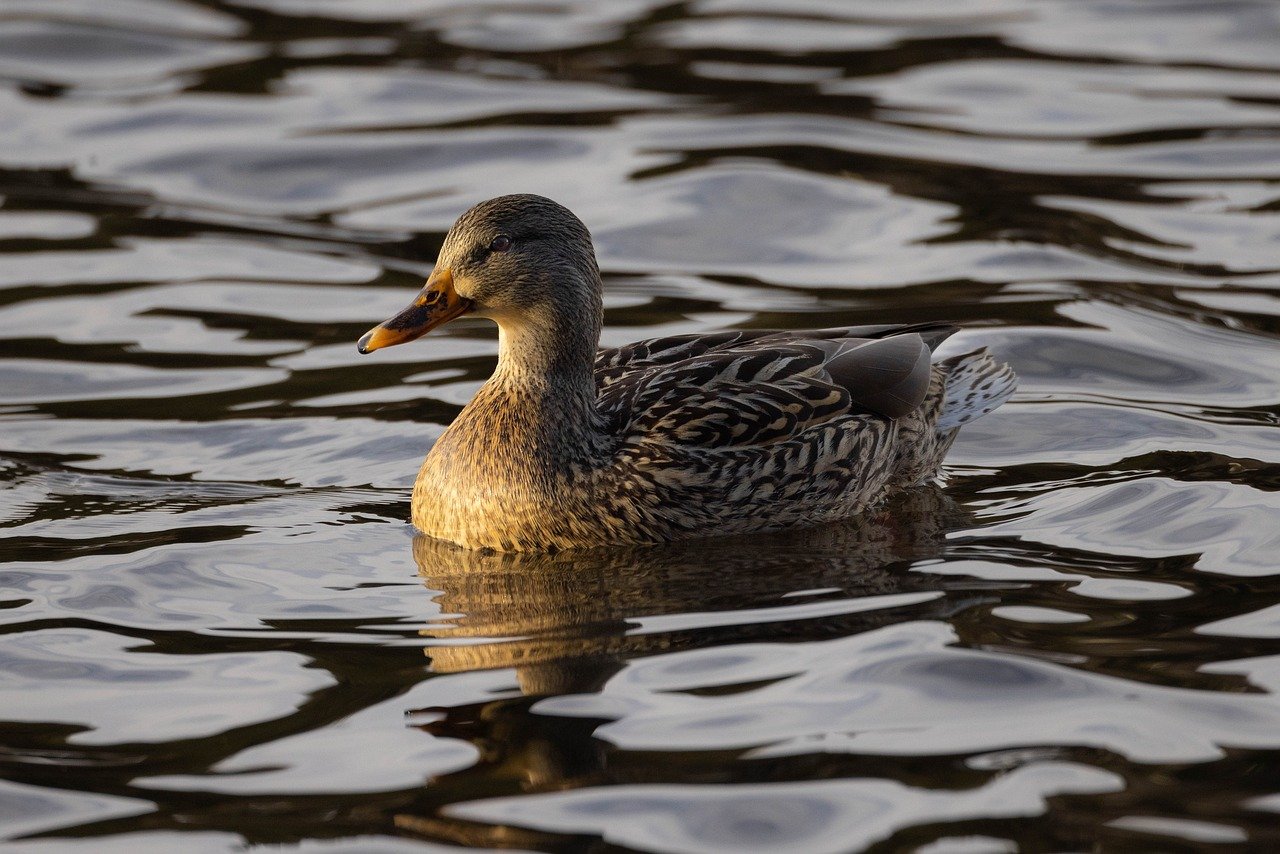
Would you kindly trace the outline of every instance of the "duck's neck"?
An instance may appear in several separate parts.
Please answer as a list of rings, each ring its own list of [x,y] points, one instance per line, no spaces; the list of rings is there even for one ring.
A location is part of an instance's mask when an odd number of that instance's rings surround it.
[[[558,457],[555,463],[596,453],[602,440],[594,367],[600,329],[598,312],[585,311],[547,316],[495,317],[499,325],[499,358],[494,374],[478,393],[470,407],[490,414],[501,413],[505,441],[520,450]]]

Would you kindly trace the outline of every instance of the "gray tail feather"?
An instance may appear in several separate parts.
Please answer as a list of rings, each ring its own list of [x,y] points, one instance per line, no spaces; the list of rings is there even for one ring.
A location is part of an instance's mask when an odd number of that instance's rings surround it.
[[[957,428],[996,409],[1015,392],[1018,377],[1006,363],[997,360],[986,348],[944,360],[939,365],[945,369],[946,379],[943,405],[936,427],[941,434]]]

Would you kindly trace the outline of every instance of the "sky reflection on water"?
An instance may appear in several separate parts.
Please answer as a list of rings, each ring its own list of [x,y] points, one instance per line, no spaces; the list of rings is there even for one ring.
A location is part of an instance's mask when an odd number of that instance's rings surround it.
[[[1279,384],[1280,6],[1263,0],[1212,2],[745,0],[463,3],[447,0],[10,0],[0,10],[0,519],[0,839],[14,852],[219,852],[284,844],[305,852],[457,849],[727,851],[1196,849],[1280,844]],[[1019,397],[964,432],[949,460],[947,484],[825,532],[554,558],[471,555],[412,536],[407,488],[426,450],[493,367],[493,329],[467,322],[376,358],[357,358],[353,341],[417,288],[453,218],[477,199],[512,191],[543,192],[572,207],[593,229],[606,279],[606,342],[724,328],[954,320],[969,326],[955,346],[991,346],[1021,374]]]

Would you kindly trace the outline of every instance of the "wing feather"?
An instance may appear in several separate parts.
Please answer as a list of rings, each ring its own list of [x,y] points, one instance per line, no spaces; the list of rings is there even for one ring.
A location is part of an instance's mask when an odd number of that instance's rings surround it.
[[[955,328],[934,323],[903,326],[850,327],[797,333],[753,330],[654,339],[603,352],[597,360],[600,408],[625,442],[708,448],[738,448],[782,442],[818,425],[845,415],[874,415],[900,419],[921,405],[930,382],[932,349]]]

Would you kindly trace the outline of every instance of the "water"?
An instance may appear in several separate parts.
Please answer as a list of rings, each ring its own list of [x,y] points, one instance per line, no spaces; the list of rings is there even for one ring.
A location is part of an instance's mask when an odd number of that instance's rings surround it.
[[[966,0],[954,3],[748,0],[463,3],[450,0],[7,0],[0,8],[0,708],[0,834],[12,852],[441,851],[470,846],[546,851],[1183,850],[1280,844],[1280,150],[1280,4],[1258,0]],[[425,451],[493,367],[493,329],[464,322],[412,345],[360,358],[355,338],[407,302],[455,215],[477,199],[513,191],[543,192],[572,207],[594,230],[607,280],[606,344],[677,332],[953,319],[967,324],[959,346],[991,346],[1022,375],[1016,400],[965,430],[948,463],[948,484],[824,532],[588,556],[463,556],[412,536],[407,488]]]

